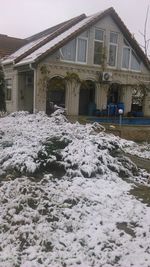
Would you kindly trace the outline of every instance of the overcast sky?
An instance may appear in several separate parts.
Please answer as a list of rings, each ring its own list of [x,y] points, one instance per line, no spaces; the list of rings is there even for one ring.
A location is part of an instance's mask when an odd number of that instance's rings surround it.
[[[146,13],[147,8],[150,4],[150,0],[0,0],[0,33],[22,38],[24,38],[32,35],[43,30],[61,22],[69,19],[82,13],[89,15],[111,7],[114,7],[117,12],[131,32],[134,34],[136,39],[141,43],[142,39],[139,33],[139,30],[143,32]],[[149,15],[148,25],[147,29],[148,35],[150,38],[150,13]]]

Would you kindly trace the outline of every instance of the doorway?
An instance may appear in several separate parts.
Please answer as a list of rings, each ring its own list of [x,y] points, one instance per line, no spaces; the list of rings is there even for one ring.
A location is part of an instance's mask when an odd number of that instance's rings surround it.
[[[66,94],[65,83],[63,79],[64,78],[58,77],[53,77],[48,83],[47,88],[46,105],[46,112],[49,116],[54,110],[54,106],[57,105],[57,106],[65,108],[65,100]]]
[[[79,98],[79,115],[90,115],[92,116],[95,109],[96,109],[95,98],[95,84],[94,82],[90,80],[86,80],[81,84]]]

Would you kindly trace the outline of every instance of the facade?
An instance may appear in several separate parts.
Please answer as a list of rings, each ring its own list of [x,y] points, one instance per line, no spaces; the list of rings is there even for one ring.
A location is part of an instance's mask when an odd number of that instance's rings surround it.
[[[3,65],[7,87],[6,100],[8,113],[19,110],[26,110],[30,112],[44,111],[48,114],[51,113],[54,104],[65,107],[68,115],[116,115],[118,108],[123,108],[125,116],[134,114],[139,115],[150,116],[150,66],[148,60],[136,41],[112,7],[104,11],[88,17],[84,14],[28,38],[28,43],[3,61]]]

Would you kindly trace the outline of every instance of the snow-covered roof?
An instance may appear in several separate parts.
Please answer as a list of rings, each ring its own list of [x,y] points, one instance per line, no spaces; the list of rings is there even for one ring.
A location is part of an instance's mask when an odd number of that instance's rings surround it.
[[[2,62],[4,65],[12,63],[15,63],[19,61],[23,58],[24,58],[28,55],[29,55],[34,51],[41,47],[50,40],[51,40],[55,37],[63,32],[79,21],[86,17],[86,15],[85,14],[81,14],[81,15],[74,18],[63,23],[59,24],[54,27],[48,29],[35,35],[28,38],[26,40],[30,41],[29,43],[23,46],[18,50],[14,53],[12,54],[8,57]]]
[[[25,45],[18,50],[14,53],[12,54],[7,58],[3,61],[4,66],[6,64],[12,63],[16,58],[17,58],[26,52],[30,49],[32,48],[48,37],[48,35],[45,36],[37,40],[31,42]]]
[[[64,32],[58,36],[41,47],[26,57],[16,64],[16,66],[24,65],[27,64],[35,62],[38,57],[49,50],[53,48],[57,45],[58,45],[63,41],[64,41],[73,35],[79,30],[83,28],[83,26],[86,26],[88,22],[89,22],[95,18],[99,13],[94,14],[96,15],[90,16],[84,19],[75,25],[73,26],[68,30]]]
[[[65,23],[60,24],[60,28],[56,26],[57,27],[53,27],[53,30],[45,31],[43,32],[44,36],[36,34],[36,38],[40,36],[41,37],[35,40],[31,39],[32,41],[7,58],[1,63],[4,65],[11,63],[15,63],[16,66],[26,65],[32,63],[39,61],[49,54],[54,52],[58,49],[77,36],[86,30],[97,22],[102,18],[107,15],[111,15],[115,22],[118,26],[125,37],[135,51],[139,57],[148,68],[150,68],[149,60],[148,59],[139,45],[116,12],[113,8],[109,8],[105,10],[88,17],[87,18],[85,14],[81,14],[81,15]]]

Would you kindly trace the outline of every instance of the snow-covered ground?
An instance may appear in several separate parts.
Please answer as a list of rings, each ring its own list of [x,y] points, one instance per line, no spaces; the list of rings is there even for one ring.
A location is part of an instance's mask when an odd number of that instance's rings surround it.
[[[108,267],[112,266],[119,267],[146,267],[150,266],[150,207],[137,200],[130,193],[130,189],[134,187],[134,182],[147,183],[148,174],[145,170],[140,170],[125,156],[125,152],[138,155],[150,159],[150,153],[148,144],[139,146],[133,142],[123,140],[118,137],[106,134],[100,126],[88,124],[84,126],[78,123],[70,124],[58,110],[53,116],[47,117],[44,113],[30,114],[23,112],[15,113],[0,119],[0,207],[0,267],[73,267],[79,266],[84,267]],[[98,133],[94,131],[98,126],[102,130]]]

